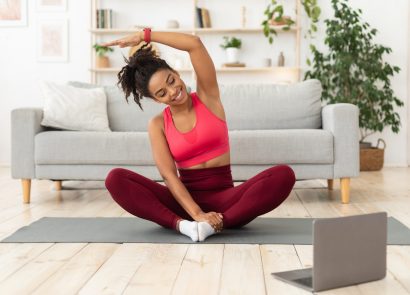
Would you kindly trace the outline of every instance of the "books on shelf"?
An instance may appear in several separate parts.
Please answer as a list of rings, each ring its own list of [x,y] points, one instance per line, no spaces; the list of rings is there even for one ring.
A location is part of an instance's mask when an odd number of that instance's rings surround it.
[[[112,9],[97,9],[96,12],[96,24],[97,28],[112,28]]]
[[[211,24],[210,20],[209,11],[208,9],[202,9],[202,16],[204,28],[211,28]]]
[[[196,7],[197,21],[197,27],[202,28],[211,28],[211,22],[210,17],[209,10],[204,8]]]

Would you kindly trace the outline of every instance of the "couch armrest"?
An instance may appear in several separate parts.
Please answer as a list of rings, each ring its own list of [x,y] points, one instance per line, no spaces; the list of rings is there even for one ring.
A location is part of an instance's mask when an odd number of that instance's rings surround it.
[[[36,134],[46,129],[46,128],[40,125],[43,115],[43,110],[40,108],[19,108],[11,110],[11,174],[12,178],[35,179],[34,144],[34,138]]]
[[[357,177],[360,171],[359,148],[359,110],[357,106],[349,103],[338,103],[324,106],[322,109],[322,128],[331,132],[334,137],[334,178],[351,177]]]

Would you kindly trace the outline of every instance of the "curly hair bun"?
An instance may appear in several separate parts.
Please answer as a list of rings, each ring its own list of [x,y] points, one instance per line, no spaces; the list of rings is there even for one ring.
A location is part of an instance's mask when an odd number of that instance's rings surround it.
[[[130,55],[128,59],[124,56],[124,60],[126,64],[117,75],[118,79],[117,85],[120,85],[124,92],[127,103],[128,103],[128,97],[132,94],[135,102],[139,105],[142,111],[143,109],[139,101],[144,97],[152,97],[148,89],[148,84],[151,77],[155,72],[161,69],[168,69],[174,71],[167,63],[166,61],[160,58],[156,47],[151,43],[147,43],[141,42],[142,46],[135,50],[135,52]]]
[[[156,45],[149,43],[142,42],[138,45],[133,47],[129,50],[129,57],[131,57],[137,54],[139,56],[147,56],[158,57],[160,56],[159,51]]]

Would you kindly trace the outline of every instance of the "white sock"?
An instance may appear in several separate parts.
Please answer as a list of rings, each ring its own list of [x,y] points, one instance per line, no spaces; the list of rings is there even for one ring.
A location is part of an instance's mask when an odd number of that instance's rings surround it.
[[[207,237],[216,233],[214,229],[209,223],[205,222],[198,222],[198,237],[200,242],[204,241]]]
[[[179,231],[183,234],[191,238],[193,240],[191,241],[197,242],[198,240],[198,222],[194,221],[182,220],[179,223]]]

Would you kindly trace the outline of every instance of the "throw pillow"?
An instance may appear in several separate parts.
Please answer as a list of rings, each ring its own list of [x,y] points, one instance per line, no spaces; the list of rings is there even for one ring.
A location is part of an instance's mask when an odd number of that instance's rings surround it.
[[[42,81],[41,88],[44,98],[44,102],[43,119],[40,125],[68,130],[87,131],[110,131],[107,113],[107,99],[103,88],[83,89],[74,87],[69,85],[63,85],[48,81]]]
[[[154,102],[152,99],[145,97],[140,101],[143,108],[143,112],[135,102],[132,95],[128,99],[129,103],[126,102],[125,95],[121,88],[116,85],[102,85],[102,86],[79,81],[68,81],[67,84],[76,87],[89,89],[103,87],[107,97],[107,108],[108,118],[111,130],[118,131],[147,131],[147,124],[150,118],[151,118],[162,112],[166,105]],[[189,85],[188,87],[188,91],[190,91]]]

